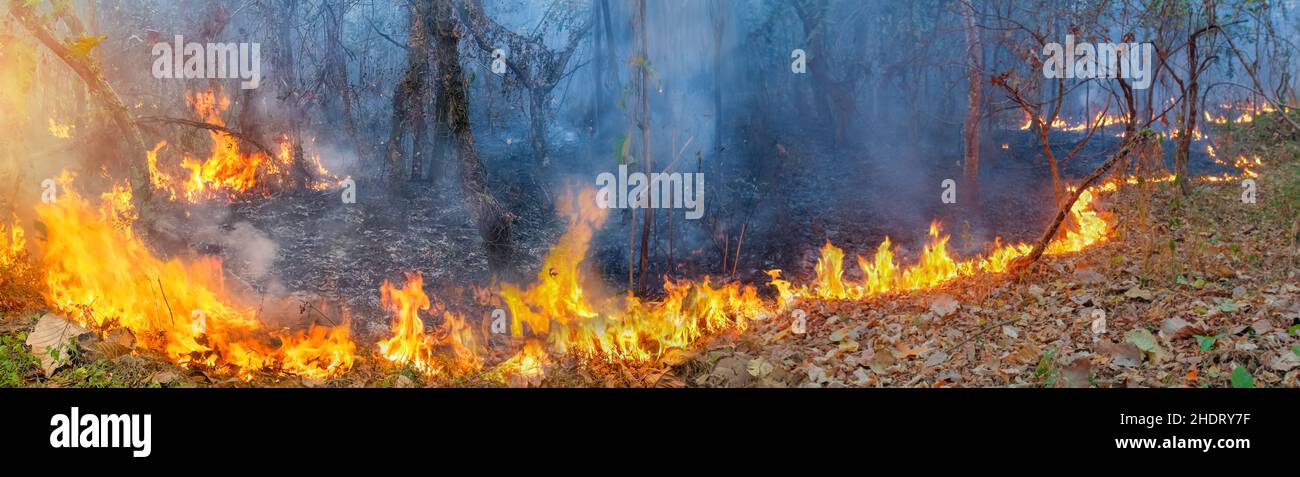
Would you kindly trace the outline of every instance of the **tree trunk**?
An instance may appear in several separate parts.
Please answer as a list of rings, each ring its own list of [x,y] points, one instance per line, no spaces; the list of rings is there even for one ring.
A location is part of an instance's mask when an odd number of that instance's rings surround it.
[[[722,113],[723,101],[722,88],[724,61],[722,51],[726,23],[726,0],[717,0],[717,10],[713,20],[714,52],[714,89],[713,93],[714,111],[714,134],[715,150],[721,150],[722,145],[723,117]]]
[[[963,131],[964,145],[964,173],[965,183],[962,188],[963,206],[969,210],[978,210],[979,204],[978,186],[980,153],[979,140],[983,84],[982,79],[983,66],[981,41],[974,17],[973,4],[966,4],[961,9],[967,47],[968,69],[968,107]]]
[[[646,13],[646,0],[638,0],[637,4],[638,14],[637,20],[640,34],[640,54],[642,61],[639,67],[639,71],[641,110],[640,126],[642,147],[642,160],[647,178],[653,171],[649,131],[648,82],[647,68],[649,63],[648,52],[648,39]],[[641,235],[641,248],[639,258],[639,274],[638,281],[641,288],[645,290],[648,262],[650,233],[654,216],[653,209],[649,208],[649,204],[645,204],[646,208],[643,214],[643,223]]]
[[[530,123],[529,127],[531,147],[534,159],[537,163],[543,166],[549,165],[548,149],[546,137],[547,132],[547,105],[550,89],[542,86],[535,86],[529,90],[530,105],[529,114]]]
[[[434,34],[434,57],[443,93],[447,95],[439,101],[448,111],[448,125],[455,138],[459,153],[461,185],[472,216],[486,247],[489,264],[494,272],[502,270],[508,265],[512,247],[512,225],[514,218],[494,196],[488,186],[486,171],[477,156],[469,118],[469,106],[466,77],[460,63],[459,48],[461,33],[457,26],[450,0],[434,0],[430,20],[430,29]]]
[[[423,103],[429,74],[428,53],[428,26],[425,18],[429,13],[418,3],[410,6],[410,22],[407,55],[407,68],[402,80],[395,87],[392,102],[392,122],[385,153],[385,178],[392,191],[401,187],[404,160],[403,150],[406,132],[410,130],[418,131],[424,127]],[[418,162],[422,139],[417,131],[412,155],[414,159],[413,172],[419,172]]]
[[[1187,91],[1184,106],[1184,120],[1183,129],[1178,140],[1175,156],[1175,169],[1176,181],[1180,195],[1185,196],[1190,193],[1190,179],[1187,175],[1190,156],[1190,148],[1197,121],[1197,107],[1199,92],[1198,78],[1199,74],[1199,62],[1197,54],[1197,40],[1200,32],[1191,36],[1187,46],[1187,53],[1189,72]]]
[[[141,217],[148,217],[152,191],[145,160],[148,149],[131,113],[105,78],[97,61],[92,57],[75,54],[69,47],[58,40],[37,13],[31,3],[24,0],[10,0],[10,13],[35,37],[79,76],[85,83],[91,95],[112,119],[126,142],[128,153],[132,159],[127,161],[134,202]]]

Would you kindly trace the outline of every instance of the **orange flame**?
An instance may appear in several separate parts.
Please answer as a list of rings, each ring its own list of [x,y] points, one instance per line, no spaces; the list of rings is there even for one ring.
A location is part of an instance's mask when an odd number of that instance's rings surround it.
[[[148,155],[150,178],[155,188],[167,193],[172,201],[181,198],[191,203],[214,198],[229,198],[258,189],[265,191],[272,187],[282,187],[288,184],[294,174],[301,173],[295,169],[294,144],[286,135],[277,138],[278,152],[272,157],[261,151],[248,152],[241,149],[239,138],[224,131],[208,130],[212,145],[211,152],[207,159],[199,160],[183,153],[179,171],[167,172],[158,164],[158,153],[166,145],[165,141],[159,143]],[[230,100],[224,93],[209,91],[186,94],[186,100],[197,117],[204,122],[221,127],[227,126],[222,116],[230,108]],[[308,186],[318,190],[327,188],[339,182],[338,178],[329,173],[319,162],[319,156],[313,156],[314,168],[320,178]]]
[[[38,219],[45,225],[48,238],[39,249],[45,272],[46,297],[51,306],[82,325],[100,328],[128,328],[144,346],[162,353],[178,364],[233,368],[239,376],[249,379],[255,371],[277,370],[317,379],[336,376],[350,368],[354,360],[354,347],[347,324],[329,328],[316,327],[304,333],[267,330],[252,310],[229,304],[223,296],[225,287],[219,258],[205,257],[189,262],[176,259],[165,261],[155,257],[138,238],[104,221],[77,193],[66,187],[57,202],[37,205]],[[72,179],[65,172],[64,185]]]
[[[511,332],[517,336],[533,335],[546,338],[548,345],[557,353],[616,360],[648,360],[660,356],[669,349],[686,346],[708,332],[731,328],[744,329],[749,319],[761,317],[767,310],[755,287],[732,283],[713,288],[708,277],[699,281],[681,280],[664,280],[666,298],[657,302],[643,302],[635,296],[627,296],[620,304],[616,299],[601,298],[596,288],[588,286],[581,270],[593,231],[603,223],[606,212],[596,206],[593,189],[585,188],[575,194],[570,192],[560,201],[562,212],[569,217],[569,228],[547,255],[535,283],[525,289],[512,284],[503,285],[499,294],[510,311],[512,321]]]
[[[442,326],[433,334],[425,333],[423,320],[418,317],[420,311],[428,311],[432,304],[424,292],[422,274],[407,274],[407,284],[399,289],[386,280],[381,287],[381,301],[385,308],[397,313],[393,324],[393,336],[378,343],[380,353],[389,361],[410,366],[421,373],[432,376],[442,374],[444,370],[457,373],[479,368],[482,364],[476,338],[462,317],[450,312],[444,313]],[[452,355],[446,364],[436,359],[435,352],[438,347],[449,347]]]
[[[1004,245],[997,238],[988,256],[959,261],[950,256],[947,247],[949,237],[941,234],[940,224],[934,221],[929,230],[930,242],[923,247],[917,263],[908,267],[900,267],[895,260],[895,255],[889,237],[881,243],[872,259],[857,257],[862,280],[855,283],[843,277],[843,250],[829,243],[824,245],[815,269],[817,273],[811,290],[807,287],[795,287],[785,280],[781,280],[779,271],[768,272],[772,279],[769,284],[777,289],[782,306],[796,297],[814,297],[826,299],[858,299],[895,291],[923,290],[938,286],[963,276],[969,276],[979,272],[1004,273],[1012,260],[1028,253],[1033,247],[1024,243]],[[1069,219],[1058,236],[1050,242],[1044,253],[1059,254],[1077,251],[1108,238],[1109,225],[1093,208],[1093,195],[1091,189],[1082,192],[1070,211]]]

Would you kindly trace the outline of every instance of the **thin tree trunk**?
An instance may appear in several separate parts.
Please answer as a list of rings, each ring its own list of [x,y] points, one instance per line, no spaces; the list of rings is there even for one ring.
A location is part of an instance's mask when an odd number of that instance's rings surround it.
[[[430,28],[435,33],[434,54],[442,92],[447,96],[440,101],[448,110],[448,125],[456,140],[459,155],[461,184],[470,210],[486,248],[489,264],[493,271],[503,270],[508,264],[512,250],[512,228],[514,217],[495,197],[488,186],[486,170],[477,156],[469,118],[469,101],[467,89],[467,80],[460,61],[459,50],[461,31],[457,26],[451,0],[434,0]]]
[[[395,86],[392,102],[392,122],[385,154],[385,174],[390,188],[396,190],[402,183],[402,167],[405,161],[403,151],[406,131],[424,129],[424,120],[422,107],[429,74],[428,55],[428,26],[424,19],[429,13],[422,8],[422,4],[417,3],[410,6],[410,23],[407,56],[407,68],[402,81]],[[418,160],[421,144],[415,144],[413,157]],[[418,166],[413,166],[414,172],[418,172]]]
[[[1183,129],[1178,141],[1175,156],[1175,172],[1179,193],[1184,196],[1190,194],[1190,182],[1187,176],[1190,156],[1190,148],[1197,121],[1197,107],[1199,92],[1199,60],[1196,50],[1199,33],[1192,35],[1188,43],[1187,52],[1189,75],[1187,93],[1184,104],[1184,120]]]
[[[10,13],[35,37],[79,76],[85,83],[91,95],[112,119],[125,141],[132,159],[127,161],[135,205],[142,217],[147,217],[152,193],[145,158],[148,149],[141,133],[128,109],[103,75],[101,67],[93,57],[78,55],[57,39],[29,2],[22,0],[10,0]]]
[[[979,177],[980,145],[979,139],[983,84],[982,77],[983,65],[981,40],[974,17],[973,4],[964,4],[961,10],[967,46],[968,68],[968,110],[966,115],[963,134],[964,142],[964,171],[965,183],[962,188],[963,206],[969,210],[978,210],[979,203],[978,182]]]
[[[642,61],[639,66],[640,78],[641,114],[640,124],[642,148],[642,160],[647,178],[653,171],[649,131],[648,80],[647,70],[649,62],[648,53],[648,29],[646,15],[646,0],[638,0],[637,4],[640,35],[640,54]],[[650,233],[654,216],[653,209],[649,208],[649,204],[646,204],[641,235],[641,247],[639,259],[639,266],[640,272],[638,280],[642,289],[646,288],[646,279],[648,263]]]

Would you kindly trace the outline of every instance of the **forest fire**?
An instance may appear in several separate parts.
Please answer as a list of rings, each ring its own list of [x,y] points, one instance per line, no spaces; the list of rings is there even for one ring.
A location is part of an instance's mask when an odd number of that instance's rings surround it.
[[[596,207],[593,189],[585,188],[575,194],[571,193],[560,202],[569,221],[569,228],[547,255],[536,282],[524,289],[512,284],[503,285],[499,293],[509,310],[512,321],[511,332],[517,336],[533,335],[546,337],[551,348],[558,353],[621,360],[647,360],[660,356],[669,349],[686,346],[707,332],[730,328],[744,329],[747,321],[761,316],[767,311],[754,286],[729,283],[713,289],[708,277],[695,281],[664,281],[666,297],[660,302],[643,302],[634,296],[627,296],[621,305],[617,299],[601,296],[581,271],[593,232],[605,221],[605,210]]]
[[[307,180],[313,178],[297,177],[308,171],[320,179],[309,180],[309,187],[319,190],[333,186],[339,181],[320,162],[319,155],[313,155],[309,170],[307,164],[298,165],[295,151],[296,146],[290,138],[282,136],[277,139],[278,150],[273,156],[261,150],[250,152],[240,145],[241,139],[225,131],[213,129],[207,132],[212,144],[210,155],[204,159],[196,159],[183,151],[179,169],[169,168],[159,164],[158,154],[169,145],[166,141],[159,142],[148,154],[150,178],[155,189],[165,192],[174,201],[180,199],[192,203],[215,198],[229,199],[258,189],[265,193],[274,188],[285,188],[292,179]],[[230,107],[230,100],[223,92],[209,90],[202,92],[185,94],[187,103],[199,119],[213,126],[224,128],[226,124],[222,116]]]
[[[104,331],[117,328],[129,330],[137,341],[181,365],[197,365],[212,369],[229,369],[245,380],[260,371],[278,371],[317,379],[336,376],[353,366],[355,346],[349,336],[349,324],[293,332],[268,329],[252,310],[229,303],[220,259],[206,256],[192,261],[159,259],[127,229],[121,230],[104,221],[83,198],[66,186],[71,181],[64,175],[65,191],[56,203],[37,205],[38,220],[44,225],[47,240],[37,241],[49,305],[79,323]],[[104,210],[114,210],[110,203]]]
[[[408,366],[425,375],[453,374],[476,369],[482,366],[481,351],[472,329],[466,326],[464,318],[449,311],[444,312],[442,324],[434,333],[426,333],[423,320],[419,316],[419,312],[431,310],[431,302],[423,290],[423,278],[419,273],[407,275],[406,285],[399,289],[386,280],[381,287],[382,304],[396,315],[392,328],[394,336],[377,344],[380,354],[389,361]],[[450,351],[446,357],[440,357],[435,353],[442,347]]]
[[[810,287],[793,287],[785,280],[777,284],[779,273],[773,274],[773,282],[784,298],[813,297],[827,299],[860,299],[894,291],[909,291],[929,289],[943,284],[962,276],[969,276],[978,272],[997,273],[1005,272],[1012,260],[1029,252],[1032,246],[1023,243],[1002,245],[1000,239],[995,241],[989,254],[962,261],[954,259],[947,251],[949,236],[941,234],[941,226],[935,221],[929,229],[930,242],[923,246],[917,263],[908,267],[900,267],[895,260],[895,253],[890,239],[886,238],[880,245],[872,258],[857,257],[862,280],[856,283],[845,279],[843,263],[844,251],[828,242],[821,249],[821,255],[816,266],[816,277]],[[1107,239],[1110,225],[1093,208],[1093,189],[1084,190],[1071,208],[1068,221],[1060,234],[1049,243],[1045,253],[1056,254],[1075,252]]]
[[[0,267],[8,267],[14,265],[23,251],[26,245],[25,232],[19,223],[16,217],[13,217],[11,226],[0,223]]]

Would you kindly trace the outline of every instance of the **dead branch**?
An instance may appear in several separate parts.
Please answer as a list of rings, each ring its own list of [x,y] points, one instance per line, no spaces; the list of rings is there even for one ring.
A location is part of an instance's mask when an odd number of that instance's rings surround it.
[[[268,155],[275,156],[275,152],[250,136],[226,127],[205,122],[176,118],[157,116],[136,118],[136,123],[163,123],[181,125],[220,132],[235,137],[252,145]]]
[[[1057,214],[1029,253],[1012,261],[1008,268],[1012,273],[1018,273],[1039,259],[1047,246],[1055,236],[1061,224],[1068,215],[1070,210],[1081,194],[1108,171],[1118,162],[1124,159],[1131,153],[1139,138],[1149,135],[1145,133],[1136,137],[1126,137],[1121,144],[1119,150],[1096,169],[1078,185],[1068,199],[1059,206]]]

